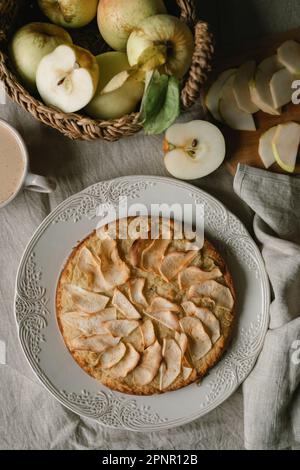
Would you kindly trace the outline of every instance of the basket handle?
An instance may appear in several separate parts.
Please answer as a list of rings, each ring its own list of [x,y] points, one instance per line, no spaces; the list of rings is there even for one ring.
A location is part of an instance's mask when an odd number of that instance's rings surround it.
[[[196,6],[196,1],[194,0],[176,0],[177,5],[180,9],[181,13],[180,19],[187,24],[193,29],[196,23],[198,18]]]
[[[193,56],[192,63],[188,76],[181,94],[181,98],[184,109],[188,108],[195,103],[200,94],[202,87],[207,80],[209,74],[212,68],[212,60],[214,52],[213,37],[209,30],[208,23],[201,21],[197,21],[195,28],[195,48]]]

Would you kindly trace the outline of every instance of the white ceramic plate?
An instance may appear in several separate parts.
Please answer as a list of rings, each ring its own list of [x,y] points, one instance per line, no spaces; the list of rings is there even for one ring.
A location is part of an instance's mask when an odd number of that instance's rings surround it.
[[[15,301],[15,311],[19,336],[23,350],[34,372],[47,389],[64,405],[76,413],[96,420],[100,423],[114,428],[147,431],[159,430],[184,424],[202,416],[219,405],[230,396],[249,374],[254,365],[262,346],[269,319],[269,284],[260,252],[240,221],[219,202],[208,194],[190,185],[166,178],[133,176],[99,183],[70,198],[61,204],[48,216],[35,233],[25,251],[17,274]],[[75,362],[64,344],[56,321],[55,304],[56,285],[62,268],[73,247],[94,229],[102,218],[95,213],[99,204],[117,204],[121,196],[128,196],[129,206],[138,202],[149,205],[155,203],[203,204],[205,209],[205,225],[206,235],[223,255],[232,273],[237,295],[237,314],[238,320],[233,342],[221,361],[215,366],[201,384],[194,384],[177,391],[149,397],[137,397],[110,391],[88,375]]]

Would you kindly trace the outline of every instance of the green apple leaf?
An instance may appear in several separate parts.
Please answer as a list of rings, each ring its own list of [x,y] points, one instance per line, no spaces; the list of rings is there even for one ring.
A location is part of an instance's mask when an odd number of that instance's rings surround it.
[[[178,79],[172,76],[168,80],[167,92],[166,92],[164,104],[160,109],[158,107],[156,114],[149,118],[144,121],[144,127],[145,133],[149,135],[154,134],[159,134],[163,133],[166,129],[170,127],[180,114],[180,84]]]
[[[168,87],[169,77],[166,75],[161,75],[158,71],[154,71],[151,78],[149,83],[146,87],[141,107],[141,122],[144,123],[148,122],[151,119],[161,110],[164,104],[166,97]]]

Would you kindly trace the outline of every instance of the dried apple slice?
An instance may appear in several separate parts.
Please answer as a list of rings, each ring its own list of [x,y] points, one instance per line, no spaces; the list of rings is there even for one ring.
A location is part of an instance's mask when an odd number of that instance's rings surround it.
[[[110,332],[113,336],[118,337],[125,337],[129,335],[139,326],[139,322],[135,320],[111,320],[103,323],[103,327]]]
[[[277,162],[284,171],[291,173],[293,173],[295,168],[299,147],[300,141],[300,125],[291,121],[290,123],[279,125],[275,134],[272,146],[274,155]]]
[[[293,94],[292,86],[294,79],[293,75],[286,69],[282,69],[274,74],[270,82],[270,88],[273,101],[276,108],[280,108],[288,104],[292,99],[292,92]]]
[[[178,319],[172,312],[166,311],[161,311],[163,312],[148,313],[145,312],[146,316],[147,315],[152,319],[160,323],[168,328],[172,330],[179,331],[180,327]]]
[[[233,91],[235,76],[230,77],[222,89],[221,98],[219,104],[219,111],[223,121],[233,129],[237,130],[248,131],[255,131],[256,127],[253,116],[249,113],[242,110],[239,107]]]
[[[188,297],[191,299],[199,297],[206,297],[210,298],[218,305],[222,307],[226,308],[230,310],[234,307],[234,301],[233,297],[229,288],[224,286],[213,280],[212,280],[199,284],[195,285],[190,288],[188,292]]]
[[[174,339],[167,338],[163,340],[163,347],[162,352],[164,360],[164,364],[161,368],[160,387],[161,390],[164,390],[170,387],[177,378],[181,371],[182,353],[180,348]]]
[[[140,362],[133,372],[133,380],[137,386],[143,386],[147,385],[152,382],[159,370],[160,365],[162,360],[162,349],[158,341],[156,341],[144,351]]]
[[[116,309],[107,309],[107,313],[106,311],[94,314],[90,314],[82,312],[65,312],[61,317],[64,325],[66,324],[81,331],[87,335],[97,335],[108,334],[108,329],[104,326],[104,321],[112,321],[116,319]]]
[[[226,151],[225,140],[220,130],[212,124],[205,121],[198,120],[183,124],[176,124],[170,127],[166,133],[164,147],[165,155],[164,162],[166,167],[170,174],[177,178],[187,180],[191,180],[204,177],[216,170],[224,161]]]
[[[195,360],[199,360],[203,357],[210,351],[212,347],[212,343],[210,338],[203,327],[202,323],[199,319],[191,317],[185,317],[180,320],[180,324],[184,332],[191,338],[189,342],[189,348],[191,353]]]
[[[144,296],[143,291],[145,284],[145,278],[136,278],[129,281],[129,297],[131,302],[137,304],[144,306],[142,307],[147,307],[148,303],[145,297]]]
[[[109,297],[89,291],[78,286],[72,284],[68,284],[64,286],[65,291],[69,294],[75,307],[87,313],[95,313],[100,311],[104,309],[109,301]]]
[[[159,296],[155,297],[154,297],[150,304],[150,305],[147,310],[148,312],[153,313],[163,311],[180,312],[180,307],[176,304],[170,301],[169,300]]]
[[[141,329],[144,340],[145,348],[147,348],[152,345],[155,341],[156,339],[154,327],[152,321],[149,319],[148,319],[141,325]]]
[[[100,359],[97,365],[103,369],[110,369],[121,361],[125,355],[126,351],[126,347],[124,343],[120,342],[119,344],[106,350],[106,351],[102,353]]]
[[[259,155],[266,169],[268,169],[276,162],[275,158],[272,145],[277,129],[277,126],[275,126],[270,129],[263,134],[260,138],[259,145]]]
[[[118,310],[120,310],[126,319],[140,319],[141,317],[138,311],[137,310],[122,292],[115,288],[112,303]]]
[[[194,266],[190,266],[178,274],[178,282],[180,289],[186,290],[190,288],[192,285],[210,280],[214,280],[219,278],[223,275],[219,268],[215,268],[210,271],[204,271],[198,267]]]
[[[170,281],[176,277],[178,273],[191,263],[197,255],[197,251],[191,251],[186,253],[185,252],[179,253],[181,252],[174,252],[167,255],[163,260],[160,267],[160,272],[162,276],[165,280]]]
[[[83,247],[79,255],[77,265],[78,269],[89,276],[88,283],[88,287],[92,290],[96,292],[104,292],[109,291],[111,287],[105,279],[101,270],[101,262],[87,247]]]
[[[251,99],[250,88],[250,83],[253,79],[255,75],[256,69],[256,64],[254,60],[250,60],[239,67],[235,75],[233,86],[233,91],[238,105],[240,109],[247,113],[253,114],[259,111],[259,107],[255,105]]]
[[[134,369],[135,369],[140,359],[140,355],[130,343],[128,343],[126,347],[126,352],[124,356],[118,364],[111,368],[110,371],[111,376],[115,377],[116,378],[124,378]]]
[[[220,323],[216,316],[207,308],[199,308],[192,302],[183,302],[182,306],[188,316],[192,316],[199,318],[206,328],[213,344],[220,338],[221,334],[220,327]]]
[[[278,59],[276,55],[268,58],[261,62],[258,67],[256,73],[254,80],[250,82],[250,88],[251,98],[254,104],[255,104],[263,111],[269,114],[274,115],[280,115],[281,110],[276,108],[273,100],[270,88],[270,82],[274,74],[279,71],[282,67],[279,63]]]
[[[288,40],[282,44],[279,48],[277,52],[278,59],[281,64],[288,69],[290,73],[296,75],[300,74],[300,44],[293,40]]]
[[[233,68],[225,71],[219,75],[217,79],[212,85],[209,90],[206,96],[205,103],[206,106],[210,112],[216,120],[222,122],[222,118],[219,112],[219,102],[221,97],[222,89],[226,82],[231,77],[235,74],[237,69]]]
[[[108,334],[104,335],[95,335],[87,337],[85,336],[76,337],[70,342],[70,346],[71,350],[85,351],[89,351],[97,353],[101,353],[107,349],[111,347],[115,346],[120,342],[120,338],[114,337]]]

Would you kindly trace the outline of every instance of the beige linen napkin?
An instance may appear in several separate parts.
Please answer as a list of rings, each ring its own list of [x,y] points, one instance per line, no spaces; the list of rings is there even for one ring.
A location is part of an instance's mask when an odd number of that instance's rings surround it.
[[[283,175],[276,175],[266,171],[240,165],[234,181],[235,192],[248,204],[255,213],[254,222],[255,235],[262,246],[262,253],[271,284],[272,292],[272,302],[270,308],[270,324],[261,354],[254,369],[244,384],[244,406],[245,446],[249,449],[275,449],[288,447],[293,442],[300,443],[300,178]]]

